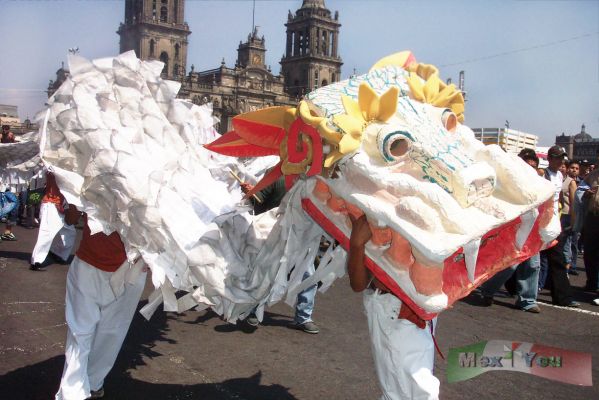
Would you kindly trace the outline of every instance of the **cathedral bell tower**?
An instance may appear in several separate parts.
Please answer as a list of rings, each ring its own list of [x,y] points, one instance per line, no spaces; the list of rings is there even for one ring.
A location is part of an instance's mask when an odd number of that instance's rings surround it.
[[[248,36],[248,40],[245,44],[240,42],[238,49],[237,65],[242,68],[245,68],[249,66],[259,67],[265,69],[265,54],[266,52],[264,36],[258,38],[258,31],[257,27],[254,27],[253,32]]]
[[[134,50],[138,58],[145,60],[157,59],[164,63],[163,75],[171,79],[176,79],[186,75],[188,37],[191,32],[184,18],[185,0],[125,0],[125,22],[121,23],[117,32],[120,36],[120,52]]]
[[[296,11],[294,16],[290,11],[286,25],[287,31],[286,53],[281,60],[281,71],[286,83],[286,91],[293,96],[301,96],[315,89],[340,80],[342,61],[338,54],[338,41],[339,29],[341,25],[338,21],[338,11],[331,17],[331,11],[327,9],[323,0],[303,0],[302,7]]]

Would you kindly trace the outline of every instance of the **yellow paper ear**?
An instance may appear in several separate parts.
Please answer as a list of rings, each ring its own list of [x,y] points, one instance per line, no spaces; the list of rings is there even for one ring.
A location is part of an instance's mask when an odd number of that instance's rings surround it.
[[[367,83],[363,82],[359,88],[359,93],[358,98],[360,110],[362,110],[362,115],[365,121],[370,121],[376,118],[378,114],[379,108],[379,100],[378,96],[374,90]]]
[[[380,97],[378,120],[382,122],[385,122],[391,118],[395,113],[397,109],[398,98],[399,94],[399,89],[396,87],[392,87]]]
[[[427,102],[432,102],[432,101],[438,93],[439,91],[439,85],[440,79],[435,75],[433,75],[426,81],[423,89],[424,95],[425,98]]]
[[[333,121],[345,132],[345,137],[348,134],[352,136],[360,136],[364,126],[363,127],[364,120],[355,118],[353,116],[346,114],[338,114],[333,117]]]
[[[311,111],[306,101],[301,101],[299,105],[299,115],[304,122],[314,127],[317,127],[321,122],[324,118],[325,117],[314,116]]]
[[[347,95],[342,95],[341,98],[344,109],[346,113],[347,114],[352,116],[357,117],[362,115],[361,112],[359,104]]]
[[[419,101],[424,101],[425,97],[424,96],[423,85],[419,76],[415,72],[411,72],[407,80],[408,85],[410,89],[410,97]]]
[[[343,154],[348,154],[356,150],[360,147],[361,143],[361,137],[357,138],[350,134],[345,134],[339,143],[339,152]]]

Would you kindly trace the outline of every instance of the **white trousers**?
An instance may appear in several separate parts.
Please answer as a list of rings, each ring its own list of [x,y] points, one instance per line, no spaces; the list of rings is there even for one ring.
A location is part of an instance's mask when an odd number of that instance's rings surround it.
[[[417,399],[428,400],[438,399],[439,393],[439,381],[433,374],[435,348],[429,323],[424,330],[407,320],[398,318],[401,302],[398,298],[391,294],[382,294],[377,290],[366,289],[363,299],[367,316],[374,361],[377,374],[383,393],[381,400]],[[436,326],[436,317],[432,323]]]
[[[51,203],[42,203],[40,209],[40,223],[37,242],[32,253],[31,264],[39,263],[43,263],[50,251],[66,261],[69,257],[75,241],[76,233],[75,227],[64,223],[64,216],[60,214],[55,204]]]
[[[146,273],[138,274],[133,283],[125,283],[125,289],[120,296],[116,297],[110,285],[110,279],[113,273],[100,270],[75,257],[69,268],[66,289],[66,320],[68,327],[67,339],[65,349],[65,364],[59,390],[55,397],[56,400],[84,400],[90,396],[90,390],[99,390],[103,385],[104,379],[113,366],[122,345],[145,285]],[[119,268],[129,268],[127,262]]]

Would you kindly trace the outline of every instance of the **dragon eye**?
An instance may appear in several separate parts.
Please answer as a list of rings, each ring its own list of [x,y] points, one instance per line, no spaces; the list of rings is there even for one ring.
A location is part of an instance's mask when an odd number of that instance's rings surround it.
[[[387,163],[395,163],[401,160],[410,150],[412,142],[411,136],[409,133],[401,131],[397,131],[384,134],[379,134],[378,143],[379,151]]]

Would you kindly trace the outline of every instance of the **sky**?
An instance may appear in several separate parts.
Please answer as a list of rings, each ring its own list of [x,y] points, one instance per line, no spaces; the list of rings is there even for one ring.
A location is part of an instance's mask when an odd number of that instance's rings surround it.
[[[338,10],[340,23],[339,53],[343,61],[342,79],[354,73],[365,73],[378,59],[401,50],[411,50],[419,61],[438,66],[442,80],[450,77],[457,83],[459,71],[464,70],[467,96],[465,123],[471,127],[503,127],[508,120],[510,128],[538,135],[542,146],[551,145],[559,133],[577,134],[584,122],[587,133],[599,138],[599,0],[526,0],[522,1],[496,0],[429,0],[413,1],[391,0],[324,0],[331,11]],[[118,26],[124,19],[124,1],[111,0],[67,1],[0,0],[0,104],[18,105],[20,119],[31,118],[43,107],[48,83],[67,56],[68,48],[79,47],[81,56],[95,58],[117,55],[119,50]],[[252,0],[186,0],[185,18],[192,32],[189,38],[188,71],[192,63],[197,71],[219,67],[223,56],[228,67],[234,66],[239,40],[245,41],[252,28]],[[289,9],[293,12],[301,7],[302,0],[255,0],[255,23],[266,40],[267,61],[278,74],[285,45],[285,25]]]

